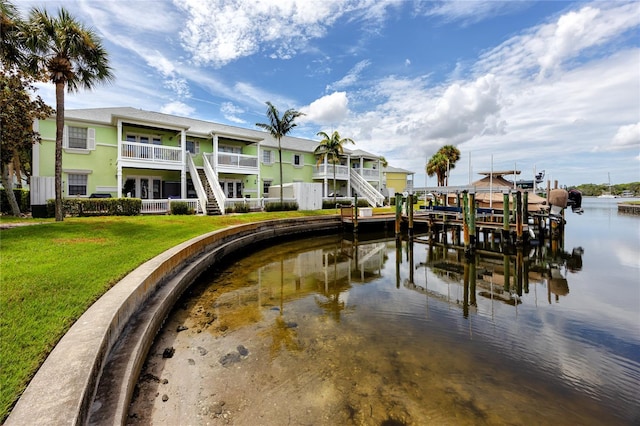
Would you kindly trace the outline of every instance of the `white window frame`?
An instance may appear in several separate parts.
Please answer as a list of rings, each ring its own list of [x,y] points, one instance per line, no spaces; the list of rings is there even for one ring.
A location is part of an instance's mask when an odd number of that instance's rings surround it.
[[[88,196],[88,173],[67,173],[66,189],[66,193],[68,197],[84,197]],[[84,193],[76,193],[72,194],[70,188],[72,185],[71,183],[72,177],[83,177],[85,182],[84,183]],[[76,184],[72,186],[83,186]]]
[[[67,152],[86,153],[89,151],[95,150],[96,143],[95,140],[95,128],[82,126],[77,126],[65,125],[63,129],[63,147]],[[70,147],[70,133],[72,133],[72,129],[86,129],[86,138],[84,147]]]
[[[200,152],[200,143],[199,141],[191,140],[187,140],[186,143],[186,147],[185,145],[186,150],[192,154],[199,154]],[[193,151],[189,150],[189,143],[193,143]]]
[[[275,161],[274,157],[275,157],[274,151],[269,149],[263,149],[262,156],[261,160],[263,164],[268,165],[272,165]],[[268,153],[268,160],[266,157]]]
[[[264,197],[268,196],[268,192],[269,188],[273,183],[273,179],[263,179],[262,186],[262,191],[263,197]]]
[[[150,134],[130,132],[125,132],[125,141],[129,142],[144,143],[156,145],[162,145],[162,136],[157,134]]]
[[[293,153],[292,156],[292,165],[296,168],[300,168],[304,167],[304,158],[303,154],[299,154]],[[299,164],[297,164],[296,165],[295,160],[297,156],[299,160]]]

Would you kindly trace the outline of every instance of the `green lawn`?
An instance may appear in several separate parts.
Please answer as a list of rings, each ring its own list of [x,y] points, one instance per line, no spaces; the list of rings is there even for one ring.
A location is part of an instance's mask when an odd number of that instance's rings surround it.
[[[18,222],[30,222],[38,225],[17,227],[0,231],[0,422],[4,421],[11,407],[55,344],[81,314],[108,289],[136,267],[169,248],[198,235],[237,224],[278,218],[337,213],[335,209],[312,212],[280,212],[217,216],[147,216],[125,217],[69,218],[62,223],[49,220],[23,219]],[[0,217],[0,225],[17,221],[6,217]]]

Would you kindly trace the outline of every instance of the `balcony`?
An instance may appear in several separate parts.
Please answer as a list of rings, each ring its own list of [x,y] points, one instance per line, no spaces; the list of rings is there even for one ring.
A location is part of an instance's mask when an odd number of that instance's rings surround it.
[[[334,179],[334,167],[335,169],[335,178],[341,180],[347,180],[349,177],[349,167],[347,166],[326,164],[322,164],[315,167],[313,173],[313,179]]]
[[[217,154],[217,163],[216,171],[219,173],[228,173],[251,174],[258,174],[259,168],[258,157],[253,155],[238,154],[232,153],[221,152]],[[205,154],[211,164],[216,164],[213,160],[213,154]]]
[[[360,169],[359,167],[355,167],[357,168],[352,169],[362,176],[365,180],[370,181],[375,181],[375,182],[379,181],[380,177],[380,172],[378,169],[370,168],[366,168]]]
[[[152,165],[171,165],[177,167],[181,166],[183,158],[181,149],[177,147],[122,141],[120,147],[121,160],[129,166],[133,166],[148,167]]]

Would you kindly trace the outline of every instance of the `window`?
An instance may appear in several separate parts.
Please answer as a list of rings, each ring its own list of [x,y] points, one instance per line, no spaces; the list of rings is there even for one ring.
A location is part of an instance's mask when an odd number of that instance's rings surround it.
[[[83,149],[87,149],[87,128],[69,126],[68,131],[69,136],[68,145],[69,148]]]
[[[242,148],[237,146],[223,145],[219,145],[218,150],[219,152],[228,153],[241,154],[242,152]]]
[[[143,143],[148,144],[150,143],[154,145],[161,145],[162,141],[161,136],[157,135],[127,133],[125,137],[126,141],[131,142]]]
[[[87,174],[68,174],[68,196],[87,196]]]
[[[268,195],[269,189],[272,183],[272,181],[270,180],[264,180],[263,183],[263,196],[264,196]]]
[[[269,150],[263,150],[263,158],[262,162],[265,164],[272,164],[274,161],[273,156],[274,158],[273,151]]]
[[[186,143],[186,150],[192,154],[198,154],[200,151],[199,142],[195,141],[187,140]]]
[[[301,155],[297,154],[293,154],[293,165],[297,167],[299,167],[303,166],[303,159]]]

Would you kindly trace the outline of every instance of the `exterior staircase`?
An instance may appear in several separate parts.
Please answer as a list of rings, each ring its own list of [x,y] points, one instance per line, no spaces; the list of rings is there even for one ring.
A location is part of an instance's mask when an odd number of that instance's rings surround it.
[[[197,169],[198,178],[199,178],[206,193],[207,197],[206,214],[209,215],[221,215],[222,212],[217,202],[212,189],[207,178],[204,169]]]
[[[353,170],[350,176],[350,183],[352,187],[357,193],[359,197],[366,199],[369,204],[373,207],[383,206],[384,201],[385,197],[374,187],[361,176],[357,171]]]

